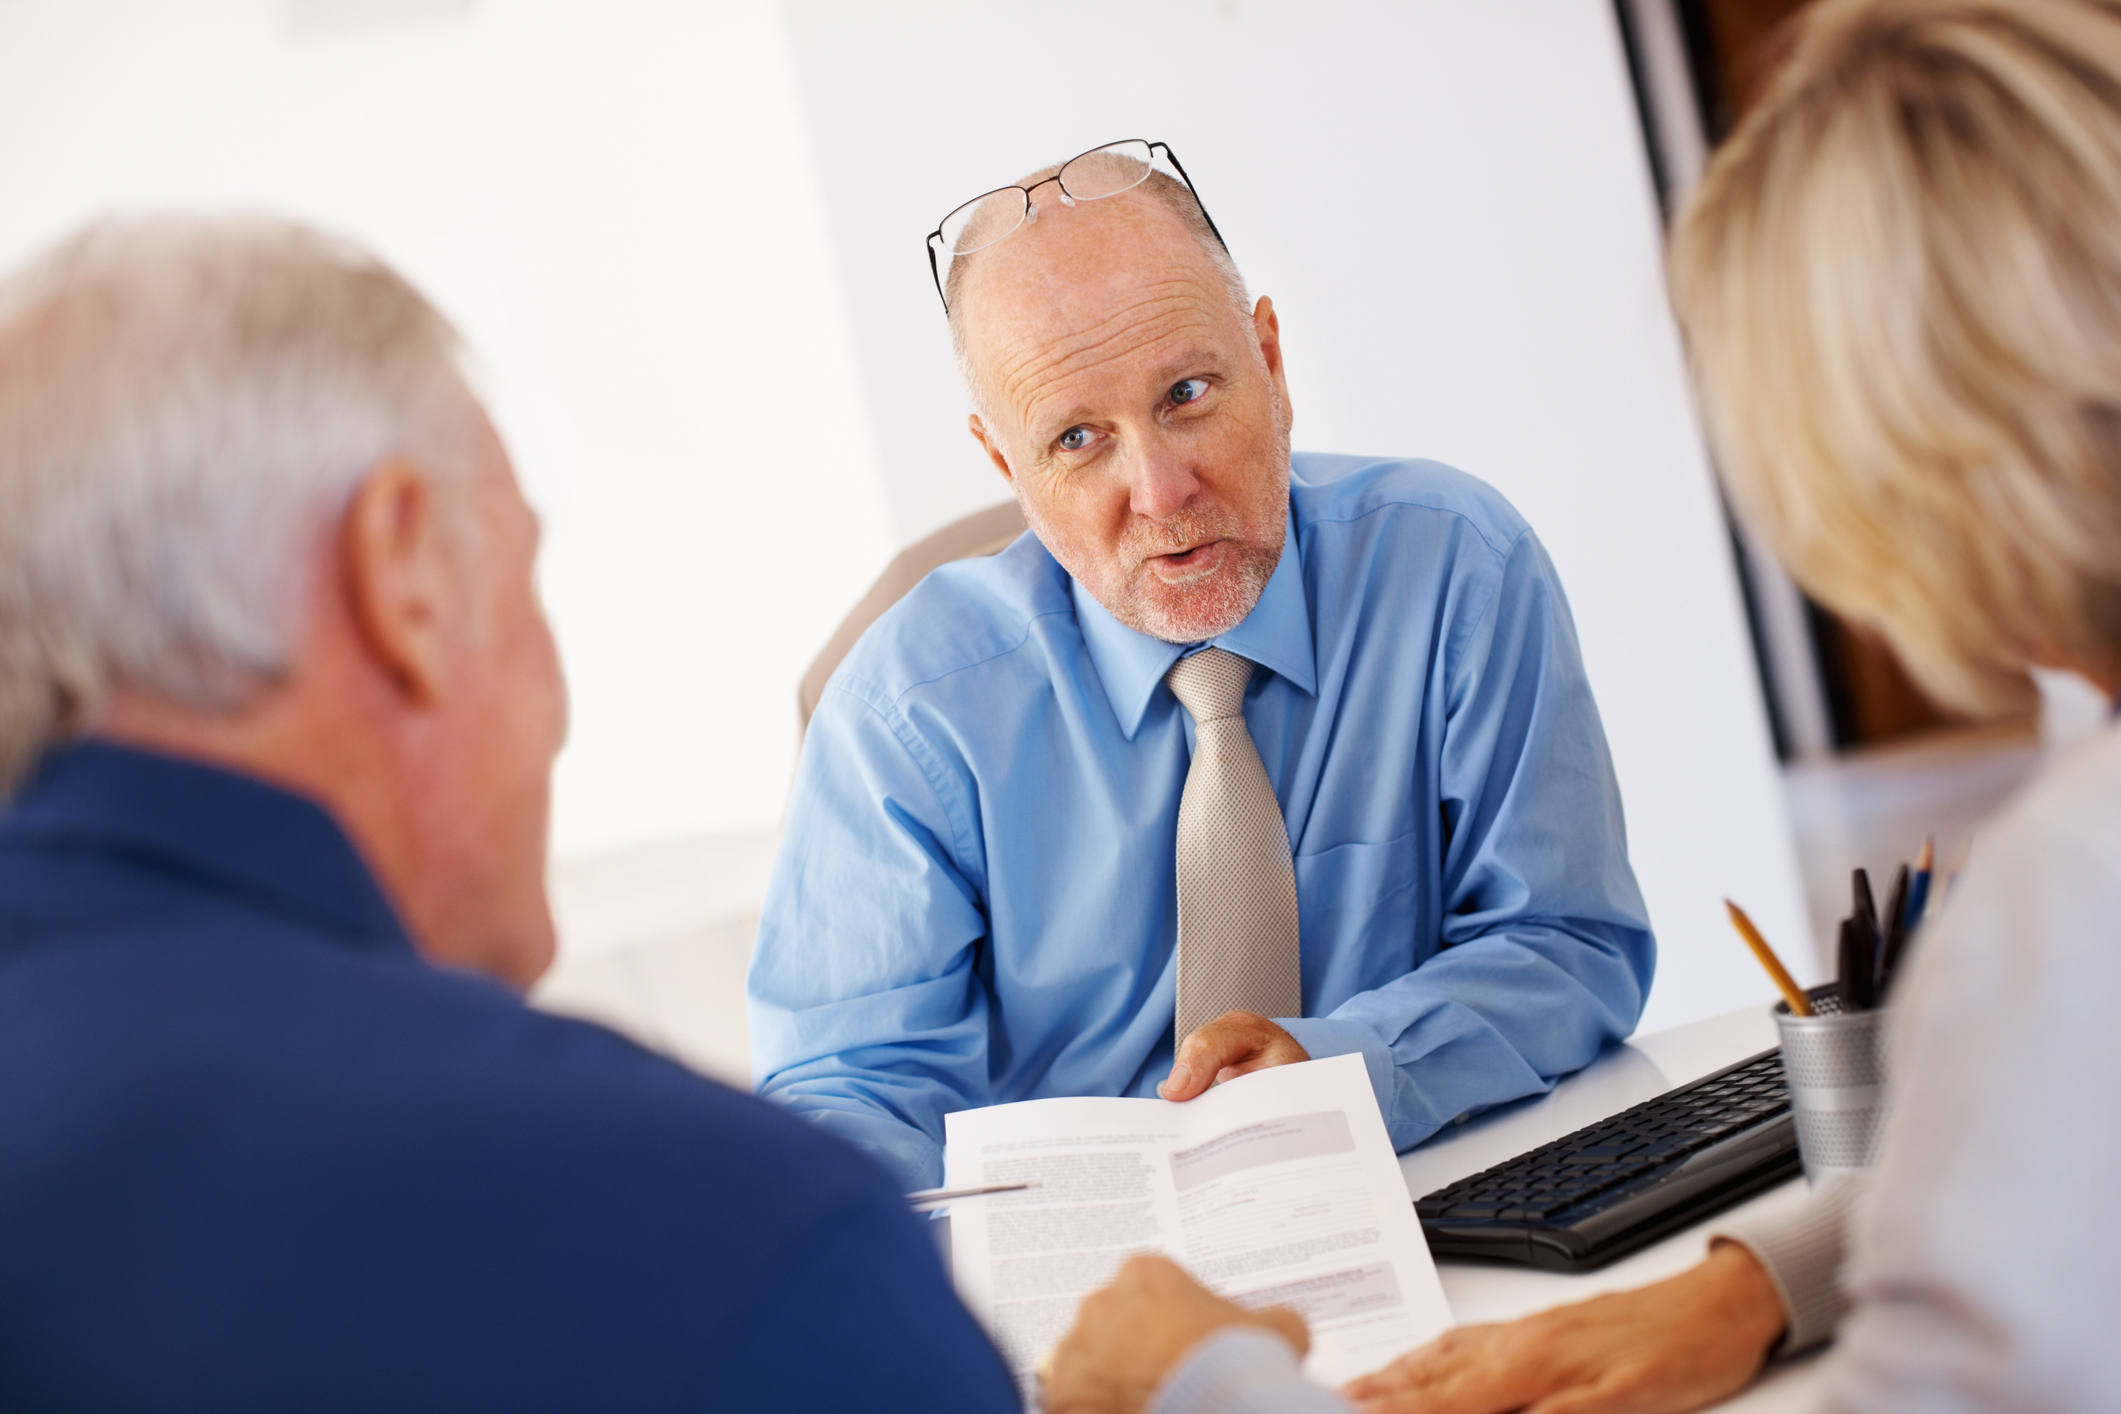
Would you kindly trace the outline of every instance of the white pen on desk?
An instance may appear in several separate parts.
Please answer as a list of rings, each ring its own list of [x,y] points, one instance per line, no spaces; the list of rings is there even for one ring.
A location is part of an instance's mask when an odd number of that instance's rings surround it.
[[[916,1210],[924,1210],[957,1200],[998,1193],[1018,1191],[1039,1187],[1039,1180],[1028,1180],[957,1188],[941,1188],[915,1191],[905,1195],[908,1205]]]

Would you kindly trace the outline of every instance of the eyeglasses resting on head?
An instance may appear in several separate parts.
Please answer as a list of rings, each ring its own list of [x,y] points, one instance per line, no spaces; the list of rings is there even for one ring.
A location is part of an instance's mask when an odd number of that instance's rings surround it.
[[[1186,188],[1216,241],[1228,249],[1182,165],[1166,143],[1124,139],[1083,152],[1031,184],[1000,187],[977,196],[952,209],[926,238],[927,253],[938,294],[949,312],[945,262],[993,246],[1038,219],[1035,191],[1049,183],[1057,186],[1062,205],[1108,198],[1133,190],[1158,172],[1154,163],[1159,153]]]

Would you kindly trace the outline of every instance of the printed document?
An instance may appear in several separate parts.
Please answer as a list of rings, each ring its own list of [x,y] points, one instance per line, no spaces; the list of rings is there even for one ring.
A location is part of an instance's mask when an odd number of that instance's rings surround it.
[[[1379,1113],[1361,1056],[1346,1055],[1259,1071],[1216,1087],[1195,1100],[1056,1098],[958,1112],[946,1116],[947,1187],[1024,1182],[1034,1187],[959,1201],[950,1208],[953,1263],[959,1292],[989,1330],[1028,1395],[1040,1360],[1072,1325],[1078,1304],[1134,1253],[1163,1252],[1216,1292],[1246,1307],[1289,1306],[1305,1316],[1313,1339],[1305,1371],[1321,1384],[1336,1386],[1430,1340],[1450,1324],[1449,1310]]]

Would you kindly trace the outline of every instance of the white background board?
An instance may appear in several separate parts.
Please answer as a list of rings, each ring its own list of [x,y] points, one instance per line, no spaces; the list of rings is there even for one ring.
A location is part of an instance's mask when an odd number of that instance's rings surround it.
[[[1177,146],[1252,281],[1281,307],[1302,446],[1440,456],[1497,483],[1540,528],[1569,586],[1626,793],[1634,854],[1665,949],[1649,1027],[1765,999],[1765,985],[1722,930],[1718,898],[1740,897],[1776,938],[1804,937],[1795,871],[1734,585],[1658,279],[1655,214],[1618,45],[1604,0],[1165,0],[1061,5],[882,0],[0,0],[0,268],[101,211],[159,206],[265,205],[363,238],[434,294],[479,351],[493,405],[551,532],[544,580],[573,685],[576,723],[560,772],[555,845],[570,854],[636,840],[772,825],[793,761],[792,688],[802,668],[896,545],[1003,493],[972,445],[919,242],[944,207],[1039,163],[1124,135]]]
[[[1722,920],[1721,898],[1738,898],[1800,957],[1805,930],[1798,876],[1734,572],[1660,280],[1661,232],[1617,26],[1607,0],[1079,0],[1066,6],[954,0],[783,0],[892,511],[902,540],[1004,496],[963,426],[967,408],[920,243],[948,207],[1044,164],[1120,137],[1167,141],[1177,150],[1255,291],[1273,295],[1280,314],[1301,448],[1439,457],[1497,484],[1527,516],[1551,550],[1571,597],[1623,786],[1633,855],[1664,949],[1645,1027],[1652,1030],[1773,996]]]
[[[574,728],[557,777],[555,848],[569,854],[671,835],[766,828],[779,820],[795,755],[795,682],[893,550],[777,17],[768,0],[0,0],[0,269],[94,215],[153,207],[263,207],[333,226],[382,251],[460,323],[479,359],[497,419],[549,527],[543,581],[571,682]]]

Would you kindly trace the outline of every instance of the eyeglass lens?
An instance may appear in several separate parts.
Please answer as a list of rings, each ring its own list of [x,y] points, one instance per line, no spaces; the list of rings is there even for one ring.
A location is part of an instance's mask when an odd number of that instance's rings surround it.
[[[1152,144],[1139,140],[1130,140],[1095,149],[1069,160],[1056,175],[1061,189],[1071,201],[1089,201],[1118,195],[1141,184],[1151,175]],[[984,249],[1011,235],[1025,223],[1033,198],[1023,187],[1006,187],[984,194],[954,209],[939,226],[944,253],[960,256]]]

